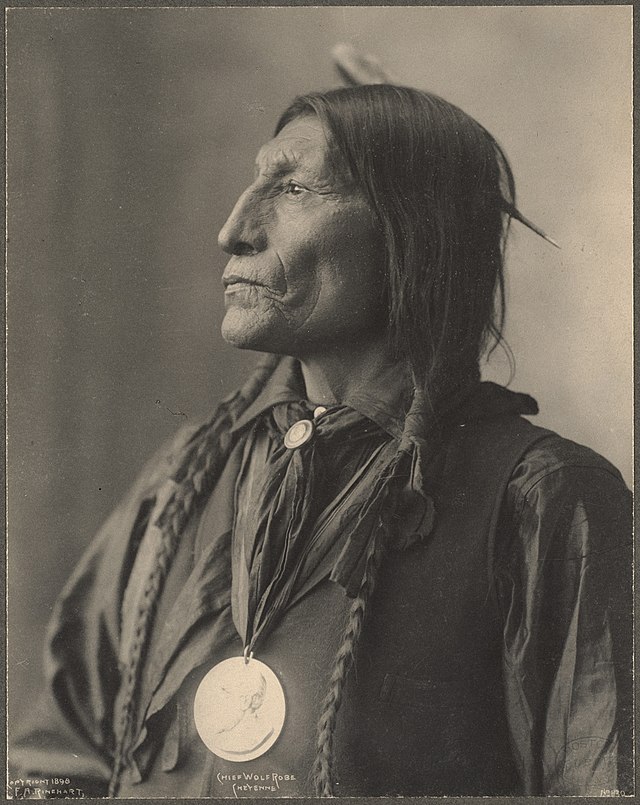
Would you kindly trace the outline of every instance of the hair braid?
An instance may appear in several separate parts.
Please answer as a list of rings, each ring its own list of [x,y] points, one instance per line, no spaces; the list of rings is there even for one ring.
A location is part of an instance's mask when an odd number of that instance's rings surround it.
[[[414,376],[414,396],[410,409],[406,414],[403,432],[396,452],[385,472],[384,492],[374,490],[373,494],[382,498],[377,527],[371,537],[366,556],[363,577],[358,593],[351,606],[341,645],[337,651],[330,680],[329,691],[323,702],[317,730],[316,754],[311,774],[316,795],[322,797],[334,797],[334,736],[338,711],[342,702],[344,687],[349,672],[354,662],[357,645],[361,635],[364,621],[377,580],[382,558],[391,533],[389,512],[381,511],[387,502],[393,507],[394,487],[402,475],[405,459],[409,460],[416,444],[423,435],[426,426],[425,413],[425,393],[417,384]]]
[[[261,362],[241,389],[221,403],[211,420],[201,429],[196,439],[184,457],[176,474],[178,485],[158,521],[161,532],[161,543],[154,567],[145,585],[134,631],[132,646],[122,679],[120,694],[120,712],[116,724],[116,742],[114,764],[108,792],[110,797],[116,796],[122,771],[125,765],[129,749],[136,703],[135,696],[148,639],[163,585],[180,541],[180,537],[197,503],[208,494],[227,458],[227,451],[222,449],[221,438],[228,430],[230,424],[256,397],[279,361],[279,357],[270,355]]]
[[[329,691],[323,702],[321,715],[318,722],[317,749],[312,774],[316,795],[322,797],[334,796],[333,754],[335,729],[338,711],[341,705],[345,682],[354,660],[355,650],[360,637],[367,607],[375,586],[383,550],[382,541],[377,533],[371,540],[367,554],[363,579],[357,595],[352,604],[341,644],[337,652],[330,680]]]

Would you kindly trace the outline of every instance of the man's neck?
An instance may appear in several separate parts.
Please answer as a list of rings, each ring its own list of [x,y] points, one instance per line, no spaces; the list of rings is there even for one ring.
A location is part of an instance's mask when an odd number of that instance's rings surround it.
[[[361,394],[363,390],[374,389],[380,385],[393,363],[388,354],[384,340],[380,339],[373,342],[343,346],[339,349],[310,357],[301,358],[300,362],[306,389],[307,397],[311,402],[328,405],[343,402],[351,397]]]

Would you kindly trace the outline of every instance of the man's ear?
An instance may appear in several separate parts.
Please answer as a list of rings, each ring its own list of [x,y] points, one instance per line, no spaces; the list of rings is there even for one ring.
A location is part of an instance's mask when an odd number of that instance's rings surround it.
[[[251,709],[254,710],[258,709],[262,704],[265,695],[261,692],[257,692],[252,695],[251,700]]]
[[[354,86],[366,84],[375,84],[394,83],[392,79],[377,58],[369,54],[361,53],[349,43],[339,43],[333,48],[331,53],[336,69],[345,83],[350,86]]]

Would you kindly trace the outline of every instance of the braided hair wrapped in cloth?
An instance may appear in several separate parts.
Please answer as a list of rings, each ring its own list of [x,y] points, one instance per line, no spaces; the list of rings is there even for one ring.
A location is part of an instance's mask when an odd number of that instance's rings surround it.
[[[366,795],[589,795],[630,785],[630,754],[629,494],[619,474],[605,459],[521,418],[538,412],[534,399],[480,380],[479,359],[500,340],[504,317],[504,245],[511,217],[543,234],[517,210],[513,174],[503,151],[486,129],[460,109],[431,93],[380,83],[309,94],[293,101],[258,157],[256,179],[241,196],[219,237],[231,258],[224,275],[227,309],[222,334],[233,345],[266,353],[245,385],[221,404],[211,419],[180,442],[164,475],[155,467],[73,576],[55,612],[48,658],[51,686],[39,730],[29,731],[13,753],[25,771],[51,774],[51,745],[56,744],[55,762],[109,796]],[[281,732],[264,753],[236,763],[204,746],[194,725],[193,698],[212,666],[243,653],[247,664],[264,659],[280,680],[287,705]],[[258,724],[269,685],[261,678],[261,696],[229,723]],[[262,786],[237,788],[241,776]]]

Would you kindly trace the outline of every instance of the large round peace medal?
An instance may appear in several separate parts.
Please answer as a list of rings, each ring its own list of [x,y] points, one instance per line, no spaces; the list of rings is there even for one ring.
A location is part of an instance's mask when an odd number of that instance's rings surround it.
[[[271,748],[279,736],[285,720],[285,701],[283,689],[274,672],[262,662],[251,657],[234,657],[218,663],[203,678],[197,690],[194,702],[194,719],[198,734],[210,751],[219,757],[230,761],[241,762],[252,760],[262,755]]]

